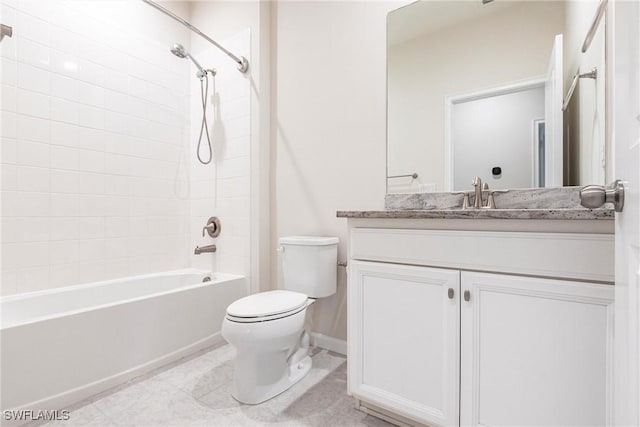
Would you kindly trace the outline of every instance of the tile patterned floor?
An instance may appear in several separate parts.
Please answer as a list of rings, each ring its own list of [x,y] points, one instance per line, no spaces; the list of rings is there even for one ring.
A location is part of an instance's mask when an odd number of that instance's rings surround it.
[[[390,424],[354,409],[354,400],[346,394],[346,360],[343,356],[323,350],[312,351],[313,366],[308,375],[286,392],[260,405],[242,405],[229,395],[232,382],[234,349],[226,344],[206,350],[82,402],[71,408],[70,419],[64,422],[52,422],[44,425],[51,427],[68,426],[225,426],[390,426]]]

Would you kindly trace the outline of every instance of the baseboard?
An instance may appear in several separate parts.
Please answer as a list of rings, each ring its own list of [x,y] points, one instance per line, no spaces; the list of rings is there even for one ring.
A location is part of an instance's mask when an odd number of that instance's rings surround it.
[[[347,342],[344,340],[342,340],[319,333],[311,333],[311,340],[313,345],[317,347],[323,348],[333,352],[347,356]]]
[[[224,340],[219,332],[209,336],[189,345],[140,365],[94,382],[36,401],[11,409],[11,411],[32,410],[61,410],[126,382],[134,378],[182,358],[198,351],[219,343]],[[18,426],[26,421],[10,421],[2,419],[1,426]]]

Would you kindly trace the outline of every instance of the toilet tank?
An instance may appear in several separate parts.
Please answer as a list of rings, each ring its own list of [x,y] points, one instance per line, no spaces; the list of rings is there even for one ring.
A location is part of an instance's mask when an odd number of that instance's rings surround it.
[[[302,293],[312,298],[320,298],[332,295],[336,292],[337,272],[337,253],[338,237],[289,236],[280,238],[279,243],[282,251],[283,289]]]

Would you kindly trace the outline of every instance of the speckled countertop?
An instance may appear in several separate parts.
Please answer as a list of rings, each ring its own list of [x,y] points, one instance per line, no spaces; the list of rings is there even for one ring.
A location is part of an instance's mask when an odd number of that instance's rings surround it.
[[[470,209],[466,210],[456,209],[402,210],[377,210],[355,211],[337,211],[337,217],[342,218],[386,218],[409,219],[520,219],[588,220],[614,220],[614,209],[583,209]]]
[[[461,209],[463,198],[462,193],[431,193],[387,194],[385,198],[385,210],[346,211],[337,211],[337,217],[346,218],[452,219],[525,219],[582,220],[614,220],[614,212],[613,207],[610,203],[599,209],[586,209],[580,205],[580,191],[582,187],[558,187],[555,188],[517,189],[497,192],[494,196],[497,209]],[[474,193],[469,191],[470,203],[474,202]]]

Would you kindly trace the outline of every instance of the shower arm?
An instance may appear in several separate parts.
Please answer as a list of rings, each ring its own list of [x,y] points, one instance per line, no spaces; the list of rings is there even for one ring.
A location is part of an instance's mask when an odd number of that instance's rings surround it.
[[[173,19],[177,21],[215,46],[236,62],[238,70],[245,74],[249,67],[249,61],[244,57],[238,57],[205,34],[191,24],[175,14],[151,0],[141,0],[145,3],[151,6]]]

